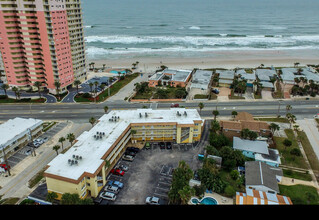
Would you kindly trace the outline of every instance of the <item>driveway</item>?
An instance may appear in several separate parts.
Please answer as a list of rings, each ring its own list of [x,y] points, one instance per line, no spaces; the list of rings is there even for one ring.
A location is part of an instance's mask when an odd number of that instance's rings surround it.
[[[319,133],[315,119],[306,119],[302,120],[297,120],[297,122],[300,126],[300,127],[306,134],[318,159],[319,159]]]
[[[271,91],[263,90],[262,90],[261,94],[262,92],[262,99],[267,100],[273,100],[272,93]]]
[[[229,100],[228,95],[230,94],[231,90],[230,88],[222,87],[218,87],[219,93],[217,96],[217,100],[220,101],[227,101]]]
[[[131,96],[133,93],[135,88],[134,84],[137,83],[148,81],[148,74],[146,73],[142,73],[142,74],[133,80],[128,84],[125,86],[118,92],[114,95],[108,98],[107,101],[117,101],[121,100],[122,101],[127,97]]]

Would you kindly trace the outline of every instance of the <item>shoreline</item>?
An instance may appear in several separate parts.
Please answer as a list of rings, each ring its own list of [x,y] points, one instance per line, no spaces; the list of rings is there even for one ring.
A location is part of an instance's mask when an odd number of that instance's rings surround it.
[[[132,68],[132,63],[139,62],[136,71],[152,72],[159,68],[162,64],[170,68],[175,69],[191,69],[198,68],[202,69],[209,68],[219,68],[232,69],[237,67],[242,68],[255,68],[262,64],[266,67],[293,67],[295,62],[300,62],[299,66],[304,66],[308,64],[319,64],[319,51],[308,50],[288,51],[266,50],[264,51],[221,51],[211,54],[214,57],[187,57],[183,58],[167,57],[140,57],[130,58],[108,59],[107,56],[103,59],[87,59],[89,63],[94,62],[96,67],[98,68],[105,64],[107,68]]]

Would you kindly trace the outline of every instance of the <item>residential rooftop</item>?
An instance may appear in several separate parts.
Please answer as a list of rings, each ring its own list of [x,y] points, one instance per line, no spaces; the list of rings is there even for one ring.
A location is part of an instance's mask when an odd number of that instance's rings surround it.
[[[219,73],[219,78],[222,79],[233,80],[234,78],[235,72],[232,70],[216,70],[216,73]]]
[[[255,72],[256,76],[262,81],[270,81],[270,77],[273,77],[273,75],[277,75],[277,74],[276,70],[272,69],[256,69]]]
[[[158,72],[153,75],[148,79],[151,80],[156,80],[156,81],[160,80],[166,75],[167,75],[171,76],[170,80],[173,81],[178,81],[183,82],[187,81],[187,80],[189,76],[192,72],[192,70],[177,70],[169,69],[165,69],[161,72]]]
[[[208,89],[209,83],[210,83],[213,72],[212,71],[200,70],[196,70],[194,74],[193,75],[192,81],[191,88]]]
[[[237,150],[253,152],[263,154],[269,154],[267,141],[251,140],[242,139],[237,137],[234,137],[233,140],[233,148]]]
[[[194,124],[194,121],[203,121],[200,117],[198,111],[195,109],[173,108],[168,110],[137,109],[135,110],[113,110],[107,114],[104,115],[99,119],[97,124],[88,131],[83,132],[77,139],[76,143],[64,154],[60,154],[49,163],[48,168],[45,172],[46,174],[50,174],[75,180],[79,179],[83,173],[89,173],[93,174],[104,162],[102,158],[123,133],[128,129],[132,123],[144,123],[165,124],[169,123],[184,124]],[[79,160],[77,165],[69,165],[68,160],[73,158],[73,154],[83,158]],[[97,132],[102,132],[102,137],[97,140],[94,136]],[[176,115],[178,110],[181,116]],[[184,111],[188,114],[184,115]]]
[[[236,205],[292,205],[292,201],[289,197],[271,193],[251,189],[247,188],[246,193],[236,192]]]

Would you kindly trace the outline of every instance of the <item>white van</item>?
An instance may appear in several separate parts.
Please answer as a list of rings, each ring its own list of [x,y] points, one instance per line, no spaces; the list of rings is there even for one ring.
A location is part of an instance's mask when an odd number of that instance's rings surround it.
[[[100,194],[100,197],[104,199],[114,201],[116,199],[116,195],[114,193],[108,192],[104,192]]]
[[[111,185],[110,185],[106,187],[105,190],[106,191],[107,191],[117,194],[119,191],[119,187]]]

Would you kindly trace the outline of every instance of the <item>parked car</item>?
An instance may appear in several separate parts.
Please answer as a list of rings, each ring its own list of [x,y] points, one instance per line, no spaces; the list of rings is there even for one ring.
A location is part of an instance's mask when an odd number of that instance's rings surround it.
[[[212,92],[216,94],[219,94],[219,90],[215,88],[216,89],[212,89]]]
[[[120,169],[124,171],[127,171],[128,169],[128,167],[124,165],[120,165],[119,168]]]
[[[108,192],[104,192],[100,194],[100,197],[104,199],[114,201],[116,199],[116,195],[114,193]]]
[[[43,139],[39,138],[37,139],[35,139],[34,142],[36,143],[43,144],[44,143]]]
[[[32,152],[31,149],[27,149],[25,152],[25,155],[31,155]]]
[[[0,164],[0,167],[6,170],[9,168],[11,168],[9,164],[7,167],[7,164]]]
[[[135,147],[128,147],[126,150],[126,151],[138,153],[140,149]]]
[[[135,152],[129,151],[125,151],[124,154],[126,155],[130,155],[134,157],[136,154]]]
[[[119,169],[112,169],[111,172],[113,174],[122,176],[126,173],[125,172]]]
[[[121,189],[122,189],[124,185],[122,182],[110,180],[107,182],[107,185],[111,185],[116,186]]]
[[[165,149],[165,143],[164,142],[161,142],[159,143],[160,149]]]
[[[179,104],[175,103],[177,104],[172,103],[171,106],[171,108],[178,107],[179,107]]]
[[[133,161],[134,159],[134,157],[130,155],[124,155],[122,159],[128,161]]]
[[[104,190],[104,191],[108,191],[113,193],[116,194],[119,192],[119,187],[112,185],[108,185]]]
[[[33,143],[33,145],[36,149],[37,148],[41,145],[40,144],[36,142],[37,143]]]
[[[146,200],[146,204],[155,205],[159,205],[159,198],[157,197],[152,196],[154,197],[147,197]]]
[[[166,149],[172,149],[172,143],[171,142],[167,142],[166,145]]]
[[[48,137],[44,137],[43,140],[45,142],[49,141],[48,140]]]

